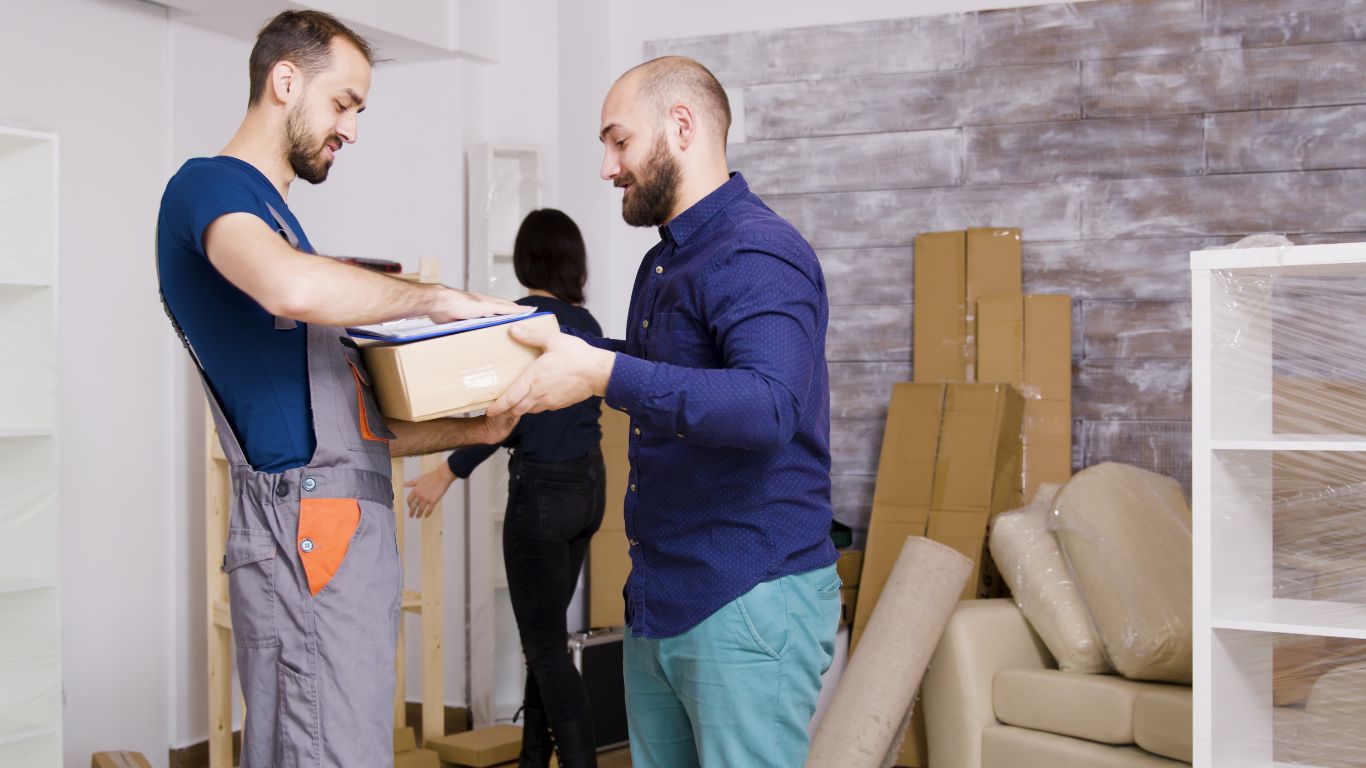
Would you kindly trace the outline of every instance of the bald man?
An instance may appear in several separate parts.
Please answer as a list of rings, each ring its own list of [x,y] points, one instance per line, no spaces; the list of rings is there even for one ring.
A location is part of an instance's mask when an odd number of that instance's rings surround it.
[[[625,341],[585,340],[561,334],[520,336],[545,352],[489,411],[492,415],[557,409],[596,394],[631,417],[630,474],[624,514],[633,568],[625,592],[628,621],[623,663],[634,766],[800,766],[808,750],[807,726],[818,700],[821,675],[831,662],[840,603],[831,526],[828,375],[824,351],[828,311],[824,280],[816,256],[802,236],[751,192],[741,174],[729,172],[725,143],[731,115],[724,89],[708,70],[690,58],[668,57],[641,64],[616,81],[603,103],[600,135],[605,151],[601,175],[623,191],[622,216],[629,225],[659,227],[661,241],[646,254],[635,281]]]

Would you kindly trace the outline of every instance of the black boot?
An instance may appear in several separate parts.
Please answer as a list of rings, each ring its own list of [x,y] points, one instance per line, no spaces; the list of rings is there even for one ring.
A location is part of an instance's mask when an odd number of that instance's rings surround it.
[[[522,745],[517,768],[548,768],[552,752],[551,732],[543,710],[539,708],[525,707],[524,714]]]
[[[560,768],[597,768],[595,741],[591,717],[586,717],[581,719],[550,725],[554,735]]]

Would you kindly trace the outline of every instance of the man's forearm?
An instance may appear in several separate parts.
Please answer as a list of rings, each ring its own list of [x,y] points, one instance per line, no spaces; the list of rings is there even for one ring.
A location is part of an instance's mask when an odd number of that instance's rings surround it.
[[[315,324],[341,326],[361,325],[434,313],[445,287],[441,285],[412,283],[322,257],[299,253],[297,262],[290,266],[291,299],[285,315],[294,319]]]
[[[421,422],[412,422],[388,420],[387,425],[396,436],[390,443],[390,453],[394,458],[435,453],[472,445],[500,443],[508,431],[491,424],[486,417],[467,419],[442,418]]]

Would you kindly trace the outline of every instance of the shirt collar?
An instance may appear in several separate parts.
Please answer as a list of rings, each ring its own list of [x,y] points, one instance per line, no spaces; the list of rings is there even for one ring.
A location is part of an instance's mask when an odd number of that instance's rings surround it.
[[[682,245],[715,215],[726,208],[734,200],[749,189],[746,181],[739,172],[733,172],[725,183],[676,217],[666,225],[660,228],[661,239]]]

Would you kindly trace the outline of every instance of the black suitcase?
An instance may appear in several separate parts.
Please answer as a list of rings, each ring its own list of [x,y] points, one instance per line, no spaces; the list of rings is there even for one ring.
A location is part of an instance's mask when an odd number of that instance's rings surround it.
[[[570,634],[568,644],[574,664],[584,680],[593,717],[596,746],[599,751],[625,745],[629,740],[624,696],[623,665],[622,653],[624,633],[621,628],[591,630]]]

